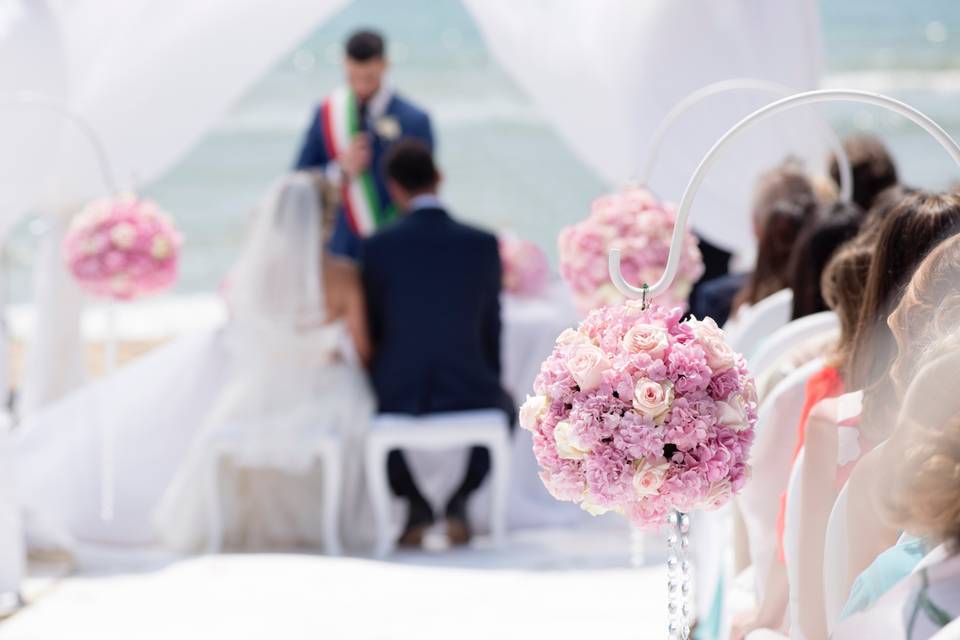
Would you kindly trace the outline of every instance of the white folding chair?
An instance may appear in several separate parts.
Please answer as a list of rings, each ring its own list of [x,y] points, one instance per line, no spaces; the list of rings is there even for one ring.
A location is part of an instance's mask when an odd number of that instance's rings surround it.
[[[800,617],[800,605],[798,589],[793,586],[798,584],[800,568],[803,560],[800,556],[800,536],[799,525],[802,506],[802,480],[805,452],[802,448],[793,466],[788,486],[786,508],[786,523],[784,535],[784,555],[788,582],[791,586],[788,607],[788,618],[791,629],[791,638],[797,630]]]
[[[505,414],[499,410],[478,410],[471,411],[440,413],[418,416],[384,414],[377,417],[367,438],[366,451],[366,469],[368,490],[373,507],[376,530],[376,544],[375,551],[378,556],[386,556],[394,547],[397,527],[391,521],[391,496],[387,476],[387,457],[392,450],[403,449],[439,450],[457,447],[484,446],[489,450],[492,464],[491,531],[494,544],[502,544],[506,531],[507,494],[509,487],[509,466],[510,447],[509,428]]]
[[[320,464],[323,483],[321,501],[324,552],[329,555],[339,555],[342,549],[339,534],[339,520],[341,489],[341,443],[336,435],[318,433],[305,442],[297,442],[298,450],[309,449]],[[222,547],[223,537],[220,485],[220,462],[232,459],[242,459],[243,455],[241,446],[226,438],[212,447],[206,490],[208,538],[207,543],[207,552],[212,554],[219,553]]]
[[[848,486],[845,484],[837,498],[829,518],[825,538],[823,588],[826,617],[828,632],[832,633],[849,595],[849,562],[847,550],[849,546],[849,538],[847,522]]]
[[[744,312],[742,318],[738,318],[734,328],[728,334],[729,343],[735,352],[741,353],[749,361],[760,344],[765,338],[789,322],[791,316],[793,292],[789,289],[783,289],[765,298]]]
[[[0,615],[13,609],[19,604],[19,591],[24,572],[26,555],[20,507],[15,488],[15,466],[13,458],[14,454],[11,433],[4,427],[0,427]]]
[[[776,555],[776,522],[780,507],[780,496],[787,491],[793,460],[793,445],[795,441],[800,413],[805,399],[805,385],[810,376],[823,366],[822,360],[816,359],[794,371],[773,388],[759,408],[754,442],[751,452],[752,477],[737,498],[748,537],[750,558],[755,570],[757,597],[762,598],[765,586],[763,582]]]
[[[756,375],[761,375],[782,357],[794,348],[803,344],[807,341],[820,336],[835,334],[839,331],[839,321],[834,311],[824,311],[789,322],[775,331],[759,344],[752,357],[747,360],[751,371]]]

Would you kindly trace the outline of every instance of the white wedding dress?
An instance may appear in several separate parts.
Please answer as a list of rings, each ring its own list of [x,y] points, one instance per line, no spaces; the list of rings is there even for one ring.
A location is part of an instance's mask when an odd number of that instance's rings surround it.
[[[309,444],[322,434],[340,438],[342,455],[341,538],[349,549],[362,550],[372,539],[362,468],[362,442],[375,404],[342,321],[327,322],[321,268],[322,214],[312,180],[302,173],[281,180],[260,211],[240,257],[230,276],[225,297],[232,317],[220,330],[181,338],[103,380],[79,391],[28,421],[21,432],[18,477],[21,499],[27,512],[80,540],[141,544],[159,541],[179,551],[198,551],[208,543],[206,498],[212,448],[229,441],[231,456],[217,466],[225,547],[252,549],[290,549],[321,546],[322,476]],[[100,439],[108,420],[116,438],[116,492],[113,519],[100,519]]]

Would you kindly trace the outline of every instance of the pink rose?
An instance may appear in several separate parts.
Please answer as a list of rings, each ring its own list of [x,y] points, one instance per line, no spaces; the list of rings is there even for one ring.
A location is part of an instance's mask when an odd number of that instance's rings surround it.
[[[669,345],[667,333],[663,328],[648,324],[636,324],[628,330],[623,339],[623,346],[627,352],[634,354],[644,352],[648,353],[652,359],[662,358]]]
[[[707,364],[715,374],[722,372],[734,366],[736,362],[736,357],[726,340],[726,336],[713,319],[708,317],[701,321],[691,320],[689,323],[705,355]]]
[[[548,402],[546,396],[542,395],[535,395],[533,396],[527,396],[526,400],[519,410],[519,423],[522,428],[532,431],[536,429],[538,421],[547,410]]]
[[[586,340],[586,338],[576,330],[568,328],[561,332],[555,341],[557,345],[567,345]]]
[[[655,420],[663,418],[670,408],[673,396],[672,386],[667,382],[660,384],[648,378],[644,378],[636,383],[634,394],[633,407],[639,412]]]
[[[603,372],[609,368],[610,364],[604,352],[594,345],[586,342],[574,346],[571,354],[566,363],[568,370],[583,392],[596,388],[601,382]]]
[[[716,403],[718,418],[717,423],[721,426],[737,431],[741,431],[750,427],[744,400],[740,395],[733,395],[725,401],[719,401]]]
[[[641,460],[636,463],[635,472],[633,478],[633,484],[634,490],[637,495],[642,497],[657,494],[666,477],[670,467],[670,463],[665,461],[656,465],[652,465],[645,460]]]

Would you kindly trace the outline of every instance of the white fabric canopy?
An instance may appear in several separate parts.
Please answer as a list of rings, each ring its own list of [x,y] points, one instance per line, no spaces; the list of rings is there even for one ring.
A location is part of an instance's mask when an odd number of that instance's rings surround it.
[[[604,2],[569,0],[561,8],[550,0],[464,0],[495,58],[533,100],[578,156],[610,184],[621,184],[635,177],[655,128],[675,102],[708,83],[735,77],[749,77],[778,82],[800,90],[816,88],[821,65],[818,3],[812,0],[772,3],[761,0],[735,0],[710,4],[695,0]],[[758,126],[737,143],[735,152],[721,162],[701,190],[692,215],[692,225],[711,240],[734,250],[749,250],[753,242],[747,205],[755,175],[790,152],[808,160],[814,168],[821,167],[827,150],[822,131],[808,113],[786,116]],[[693,110],[669,136],[650,186],[665,199],[678,202],[688,179],[705,151],[738,119],[773,99],[756,91],[719,96]]]
[[[174,165],[233,102],[283,54],[349,0],[280,0],[266,4],[257,0],[126,0],[120,3],[97,0],[11,0],[0,12],[0,91],[28,90],[57,100],[96,131],[120,188],[140,187]],[[0,151],[0,205],[0,238],[29,207],[54,215],[71,214],[85,200],[109,190],[89,139],[54,111],[7,108],[0,118],[1,132],[15,142]],[[35,301],[41,318],[51,319],[37,325],[24,386],[23,411],[29,412],[60,396],[78,383],[78,376],[56,371],[60,362],[78,360],[81,348],[76,327],[81,299],[72,289],[59,254],[63,226],[52,220],[35,270]]]

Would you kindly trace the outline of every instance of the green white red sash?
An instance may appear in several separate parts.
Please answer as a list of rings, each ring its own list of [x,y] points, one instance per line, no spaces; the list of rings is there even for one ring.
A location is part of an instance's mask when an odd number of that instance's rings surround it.
[[[321,114],[324,138],[327,149],[328,157],[334,160],[348,147],[354,138],[361,130],[358,106],[353,92],[346,88],[340,88],[333,92],[322,105]],[[361,237],[370,236],[385,219],[384,212],[380,205],[378,193],[371,171],[367,169],[362,174],[352,177],[343,176],[342,187],[342,198],[348,222],[355,233]]]

